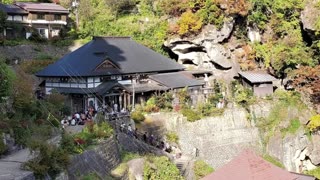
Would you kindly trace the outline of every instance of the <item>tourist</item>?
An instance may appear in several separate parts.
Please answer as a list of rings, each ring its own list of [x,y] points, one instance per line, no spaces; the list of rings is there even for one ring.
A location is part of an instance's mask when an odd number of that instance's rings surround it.
[[[62,119],[61,122],[62,129],[66,128],[65,127],[64,125],[65,123],[65,119]]]
[[[133,131],[130,123],[128,126],[128,135],[132,137],[133,137]]]
[[[134,136],[136,139],[140,139],[138,137],[138,129],[136,128],[134,132]]]
[[[143,141],[147,143],[147,133],[146,131],[143,135]]]
[[[125,123],[123,121],[120,126],[120,131],[123,132],[124,132],[125,127]]]
[[[71,124],[69,125],[74,126],[76,125],[76,119],[74,117],[71,121]]]
[[[74,116],[75,116],[76,123],[78,124],[80,120],[80,116],[79,112],[76,112]]]
[[[148,139],[149,144],[152,145],[153,145],[154,141],[154,136],[155,135],[151,134]]]

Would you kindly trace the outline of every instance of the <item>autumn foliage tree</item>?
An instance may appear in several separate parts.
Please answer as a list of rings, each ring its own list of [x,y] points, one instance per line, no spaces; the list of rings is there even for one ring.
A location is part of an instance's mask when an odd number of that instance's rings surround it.
[[[201,28],[203,23],[201,18],[197,16],[189,10],[181,15],[181,17],[178,22],[179,27],[179,31],[178,31],[180,35],[186,35],[192,33],[198,32]]]
[[[307,66],[303,66],[296,70],[291,74],[291,76],[293,80],[293,85],[296,89],[309,95],[311,102],[312,102],[317,105],[318,104],[320,104],[320,65],[318,65],[314,67]]]

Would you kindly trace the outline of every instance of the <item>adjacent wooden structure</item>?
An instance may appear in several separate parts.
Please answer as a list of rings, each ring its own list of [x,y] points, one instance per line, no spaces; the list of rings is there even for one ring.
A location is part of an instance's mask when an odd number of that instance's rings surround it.
[[[11,25],[6,28],[3,33],[4,37],[9,39],[18,38],[25,38],[27,39],[31,36],[32,32],[37,32],[43,37],[49,39],[59,35],[60,31],[67,25],[67,19],[69,12],[68,10],[57,4],[51,3],[22,2],[21,2],[17,2],[11,5],[1,4],[0,2],[0,11],[7,13],[7,20]]]
[[[244,87],[251,88],[255,96],[262,97],[273,94],[273,81],[275,81],[277,79],[265,72],[261,71],[248,71],[244,72],[239,72],[239,74],[241,81]]]

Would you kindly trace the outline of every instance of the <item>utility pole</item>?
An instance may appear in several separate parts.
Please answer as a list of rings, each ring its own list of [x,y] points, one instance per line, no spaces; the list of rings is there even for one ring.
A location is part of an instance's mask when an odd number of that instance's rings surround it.
[[[132,110],[136,109],[135,108],[135,82],[136,80],[134,76],[132,83],[132,87],[133,89],[132,94],[133,92],[132,103]]]
[[[76,9],[75,10],[76,22],[76,27],[78,30],[79,22],[79,17],[78,10],[79,4],[77,0],[74,0],[72,3],[72,8]]]

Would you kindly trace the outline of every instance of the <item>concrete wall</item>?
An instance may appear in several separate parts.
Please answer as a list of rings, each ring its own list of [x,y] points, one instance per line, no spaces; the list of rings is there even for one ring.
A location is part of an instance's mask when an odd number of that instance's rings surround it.
[[[89,172],[94,172],[98,174],[102,179],[104,179],[108,177],[111,170],[117,166],[121,161],[120,156],[120,151],[117,143],[114,137],[110,138],[104,142],[100,143],[100,145],[95,148],[91,150],[86,151],[82,154],[76,155],[73,157],[67,170],[68,172],[68,176],[70,180],[76,180],[80,178],[78,177],[91,173]]]

